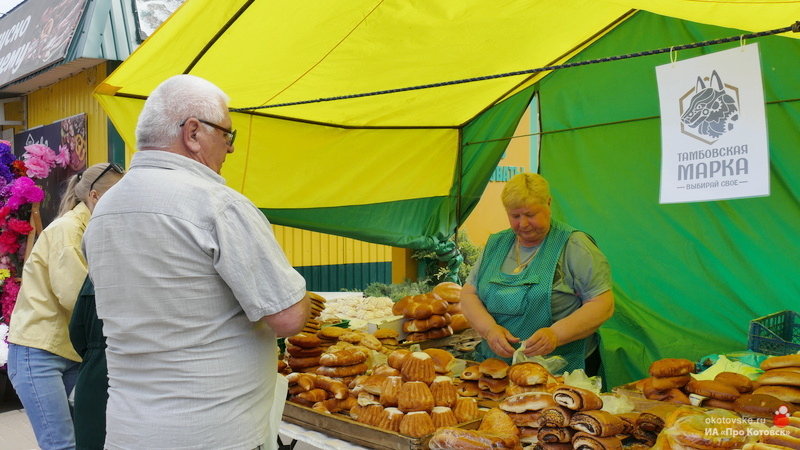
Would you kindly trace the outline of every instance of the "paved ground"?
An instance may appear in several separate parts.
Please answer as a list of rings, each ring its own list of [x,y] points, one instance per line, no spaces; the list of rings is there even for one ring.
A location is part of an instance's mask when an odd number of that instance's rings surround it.
[[[5,395],[0,395],[0,447],[4,450],[33,450],[38,449],[33,431],[26,415],[20,403],[13,393],[6,390]],[[0,377],[0,382],[5,382],[5,377]],[[7,389],[14,389],[9,386]]]

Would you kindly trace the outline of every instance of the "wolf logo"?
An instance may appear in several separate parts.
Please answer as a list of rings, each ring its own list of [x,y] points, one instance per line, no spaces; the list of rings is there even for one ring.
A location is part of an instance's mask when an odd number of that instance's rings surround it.
[[[736,99],[727,93],[718,73],[714,69],[707,87],[702,78],[698,77],[694,95],[691,97],[689,107],[681,116],[681,122],[692,128],[696,128],[698,133],[715,139],[734,128],[734,123],[738,118],[738,109]]]

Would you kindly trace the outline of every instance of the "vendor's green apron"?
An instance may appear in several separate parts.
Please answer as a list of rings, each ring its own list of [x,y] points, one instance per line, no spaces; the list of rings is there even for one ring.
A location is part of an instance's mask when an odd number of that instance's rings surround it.
[[[528,339],[537,329],[552,326],[551,297],[554,274],[558,261],[568,239],[575,228],[552,219],[550,230],[533,260],[520,274],[508,274],[501,272],[501,267],[506,256],[516,241],[516,234],[510,229],[491,235],[487,242],[477,277],[478,295],[488,311],[499,325],[503,326],[522,341]],[[571,371],[584,368],[585,352],[585,340],[581,339],[558,347],[554,352],[547,356],[562,355],[569,363],[563,370]],[[511,364],[511,358],[503,358],[494,353],[484,339],[476,348],[475,359],[480,361],[493,357],[502,359]]]

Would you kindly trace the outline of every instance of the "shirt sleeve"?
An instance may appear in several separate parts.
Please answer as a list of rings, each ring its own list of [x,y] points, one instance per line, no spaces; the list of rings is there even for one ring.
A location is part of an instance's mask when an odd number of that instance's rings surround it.
[[[87,264],[84,258],[79,245],[67,245],[58,247],[51,255],[51,260],[49,263],[49,280],[52,291],[61,306],[67,311],[71,312],[73,309],[82,285],[88,273]]]
[[[563,271],[564,283],[570,286],[579,297],[584,301],[591,299],[612,288],[611,270],[607,259],[591,238],[583,232],[573,232],[564,251],[562,262],[564,266]]]
[[[306,291],[305,279],[293,268],[276,240],[269,222],[260,210],[250,203],[238,201],[232,203],[220,216],[216,224],[216,235],[219,247],[218,255],[214,264],[217,271],[232,290],[235,296],[250,320],[255,321],[265,316],[275,314],[288,308],[302,299]]]

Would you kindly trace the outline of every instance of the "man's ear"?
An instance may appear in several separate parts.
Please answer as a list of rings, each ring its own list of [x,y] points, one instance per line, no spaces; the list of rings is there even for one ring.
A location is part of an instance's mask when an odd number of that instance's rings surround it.
[[[181,127],[181,138],[185,148],[192,153],[196,153],[200,152],[202,148],[199,141],[199,129],[200,123],[194,119],[188,119],[185,123],[183,127]]]

